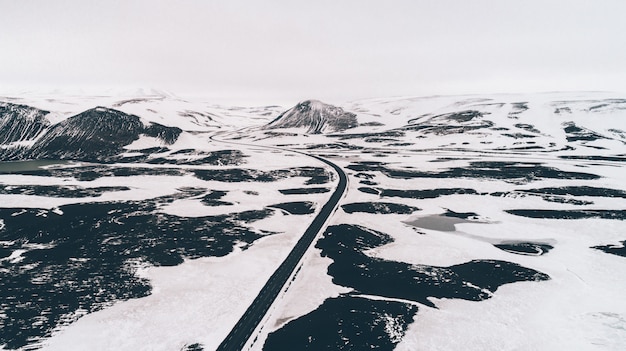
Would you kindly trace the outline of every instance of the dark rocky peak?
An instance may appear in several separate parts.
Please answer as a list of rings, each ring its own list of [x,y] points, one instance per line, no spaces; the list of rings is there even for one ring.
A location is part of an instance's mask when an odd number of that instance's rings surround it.
[[[335,132],[357,127],[358,123],[355,113],[345,112],[342,108],[327,104],[317,100],[306,100],[299,103],[292,108],[284,112],[263,128],[268,129],[295,128],[302,128],[307,130],[306,133],[313,134],[318,134],[328,132]]]
[[[89,135],[97,138],[116,137],[122,138],[127,134],[135,134],[141,131],[144,127],[139,117],[126,114],[120,111],[103,107],[96,107],[69,118],[53,126],[51,132],[74,132],[72,137],[89,134]]]

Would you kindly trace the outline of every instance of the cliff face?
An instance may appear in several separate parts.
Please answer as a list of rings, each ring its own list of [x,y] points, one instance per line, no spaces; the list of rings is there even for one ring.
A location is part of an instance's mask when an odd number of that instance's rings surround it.
[[[317,134],[340,131],[356,127],[358,123],[354,113],[344,111],[342,108],[323,103],[316,100],[306,100],[298,104],[292,108],[284,112],[263,128],[268,129],[297,128],[306,129],[306,133],[313,134]]]

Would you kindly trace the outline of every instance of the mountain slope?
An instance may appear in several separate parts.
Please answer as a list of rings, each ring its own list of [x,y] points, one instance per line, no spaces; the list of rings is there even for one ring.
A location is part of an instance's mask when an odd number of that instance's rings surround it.
[[[50,125],[50,122],[44,117],[50,112],[37,109],[32,107],[4,102],[0,102],[0,145],[4,145],[16,142],[24,142],[31,141],[37,137],[42,131]]]

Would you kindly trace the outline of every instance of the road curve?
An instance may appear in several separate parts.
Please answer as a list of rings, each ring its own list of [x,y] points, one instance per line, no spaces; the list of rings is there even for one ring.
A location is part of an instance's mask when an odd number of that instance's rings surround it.
[[[339,176],[339,182],[334,192],[299,240],[287,257],[269,279],[240,319],[225,339],[216,350],[221,351],[241,351],[275,300],[302,258],[319,232],[323,230],[326,222],[336,208],[347,187],[347,177],[344,171],[337,165],[321,157],[293,150],[282,150],[300,153],[316,159],[332,167]],[[241,143],[232,142],[236,145]],[[244,144],[248,146],[259,146]]]

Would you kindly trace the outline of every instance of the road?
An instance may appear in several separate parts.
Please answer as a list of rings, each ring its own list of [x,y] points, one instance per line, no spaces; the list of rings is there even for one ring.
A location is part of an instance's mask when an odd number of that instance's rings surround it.
[[[324,225],[337,207],[339,201],[345,192],[347,187],[347,177],[344,171],[337,165],[323,158],[313,155],[297,152],[307,155],[327,164],[335,170],[339,176],[339,182],[337,187],[329,199],[304,233],[287,257],[269,279],[255,299],[225,339],[216,350],[221,351],[237,351],[242,350],[248,340],[275,300],[302,258],[320,231],[324,229]]]

